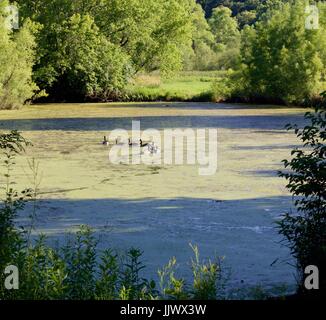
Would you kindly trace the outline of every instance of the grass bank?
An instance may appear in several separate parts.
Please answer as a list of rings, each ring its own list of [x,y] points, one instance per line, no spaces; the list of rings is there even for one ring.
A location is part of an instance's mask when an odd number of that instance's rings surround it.
[[[162,79],[159,74],[155,73],[151,74],[141,74],[128,85],[126,92],[122,100],[131,101],[142,101],[146,102],[157,101],[183,101],[214,102],[212,87],[214,82],[218,79],[223,79],[225,72],[223,71],[189,71],[187,72],[182,72],[172,78],[166,79]]]

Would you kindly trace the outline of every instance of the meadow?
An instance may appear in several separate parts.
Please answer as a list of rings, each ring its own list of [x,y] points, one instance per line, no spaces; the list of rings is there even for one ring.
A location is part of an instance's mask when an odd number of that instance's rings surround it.
[[[124,99],[132,101],[191,101],[212,102],[214,101],[213,88],[213,84],[218,80],[223,79],[227,71],[184,71],[166,79],[160,77],[159,73],[140,74],[128,85]]]

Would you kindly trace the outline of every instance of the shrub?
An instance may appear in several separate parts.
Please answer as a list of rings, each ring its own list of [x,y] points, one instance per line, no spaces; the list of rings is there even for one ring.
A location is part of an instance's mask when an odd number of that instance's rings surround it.
[[[221,267],[222,260],[219,258],[214,262],[210,261],[206,262],[201,262],[199,258],[199,251],[197,246],[191,246],[195,257],[192,261],[191,265],[194,279],[193,284],[193,295],[194,299],[199,300],[214,300],[218,298],[216,297],[221,297],[221,293],[223,292],[223,287]]]
[[[4,189],[5,195],[0,207],[0,290],[0,300],[4,297],[5,290],[3,286],[4,284],[2,272],[7,265],[15,264],[18,265],[21,260],[21,253],[25,245],[23,238],[24,230],[14,227],[14,221],[17,216],[18,212],[24,208],[25,203],[31,195],[30,190],[25,190],[20,193],[16,191],[12,188],[12,184],[10,176],[11,171],[14,164],[15,158],[18,153],[23,151],[25,147],[29,144],[17,131],[13,131],[8,134],[0,134],[0,150],[5,170],[3,175],[5,183],[0,189]]]
[[[298,214],[293,214],[287,213],[279,223],[279,232],[284,236],[291,251],[296,259],[299,276],[299,292],[305,292],[304,285],[304,271],[307,266],[312,265],[316,265],[319,269],[321,276],[321,290],[325,292],[326,284],[325,278],[326,266],[326,142],[326,111],[316,109],[314,113],[310,112],[306,113],[305,118],[309,123],[302,130],[295,126],[288,125],[288,130],[293,129],[298,138],[302,141],[304,147],[292,151],[292,160],[283,160],[285,167],[290,170],[279,174],[287,179],[287,187],[295,198],[295,204]],[[324,99],[326,98],[326,94],[324,93]]]

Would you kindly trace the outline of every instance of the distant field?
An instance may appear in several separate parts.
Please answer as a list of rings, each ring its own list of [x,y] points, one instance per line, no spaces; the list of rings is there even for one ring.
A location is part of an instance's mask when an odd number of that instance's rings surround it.
[[[169,79],[162,79],[158,73],[146,74],[141,74],[130,83],[127,88],[126,93],[123,97],[123,101],[128,102],[148,102],[165,101],[176,102],[180,101],[185,102],[220,102],[224,100],[216,91],[216,83],[214,87],[213,84],[218,81],[223,85],[223,79],[225,79],[228,71],[184,71]],[[317,100],[313,98],[308,101],[307,105],[312,106],[316,104],[319,100],[317,95]],[[323,82],[318,92],[326,91],[326,82]],[[236,101],[242,101],[242,97],[238,95]],[[272,105],[275,101],[268,102]],[[232,99],[228,102],[235,102]],[[244,103],[247,99],[243,99]]]
[[[157,74],[143,74],[137,77],[128,87],[128,95],[127,99],[135,101],[157,101],[161,100],[168,101],[212,101],[212,83],[223,76],[223,72],[219,71],[207,71],[209,72],[194,71],[190,72],[182,72],[170,79],[163,79]]]

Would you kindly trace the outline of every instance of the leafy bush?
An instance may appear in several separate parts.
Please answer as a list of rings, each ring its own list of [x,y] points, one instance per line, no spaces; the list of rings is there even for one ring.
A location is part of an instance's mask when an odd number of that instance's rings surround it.
[[[295,134],[303,142],[303,148],[292,150],[292,160],[284,160],[284,166],[290,170],[279,174],[286,178],[288,182],[287,187],[295,198],[295,204],[298,214],[293,214],[287,213],[279,223],[279,232],[285,237],[293,255],[296,258],[299,275],[299,291],[304,292],[304,271],[307,266],[314,265],[318,267],[321,274],[321,290],[325,292],[326,286],[325,276],[326,270],[326,142],[326,111],[316,109],[314,113],[308,112],[305,116],[306,120],[310,122],[302,130],[295,126],[288,125],[288,129],[294,129]]]
[[[233,77],[228,78],[222,93],[226,90],[226,99],[239,100],[246,102],[262,103],[295,104],[304,105],[306,101],[314,99],[321,91],[325,89],[326,59],[325,24],[321,21],[318,30],[309,30],[305,28],[306,13],[305,15],[306,1],[299,0],[288,2],[278,2],[273,5],[261,16],[259,21],[253,25],[243,28],[241,36],[240,65]],[[217,86],[216,95],[222,96],[221,89]]]
[[[5,170],[3,175],[5,184],[1,189],[3,189],[5,193],[5,197],[2,202],[0,208],[0,291],[0,299],[2,299],[4,292],[3,270],[7,266],[13,264],[21,266],[22,255],[21,254],[26,243],[23,239],[24,230],[14,227],[14,221],[19,211],[23,209],[26,201],[31,197],[31,190],[25,190],[20,193],[16,191],[12,188],[12,183],[10,178],[10,174],[17,154],[23,151],[25,147],[30,144],[18,132],[14,131],[8,134],[0,134],[0,151],[3,158],[3,166]]]

